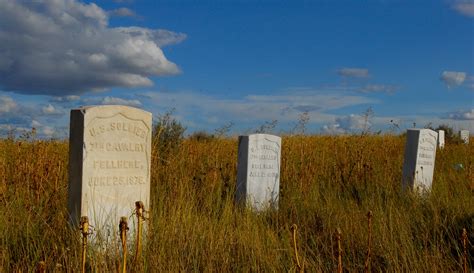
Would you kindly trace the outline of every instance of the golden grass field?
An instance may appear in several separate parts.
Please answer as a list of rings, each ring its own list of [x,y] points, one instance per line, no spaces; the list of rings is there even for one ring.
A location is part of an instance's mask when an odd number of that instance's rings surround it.
[[[461,232],[464,227],[468,232],[468,268],[474,270],[474,144],[449,144],[442,150],[437,150],[433,189],[429,196],[419,197],[400,189],[405,137],[401,136],[284,136],[282,142],[281,185],[279,210],[255,213],[234,205],[237,157],[237,140],[233,138],[217,138],[200,141],[188,138],[175,148],[152,151],[152,207],[149,221],[149,236],[140,262],[145,272],[297,272],[290,227],[297,224],[297,240],[299,255],[306,272],[336,272],[337,267],[335,231],[338,227],[342,233],[342,262],[344,272],[363,272],[367,249],[368,228],[366,215],[369,210],[373,211],[371,268],[373,272],[462,272],[462,255]],[[68,145],[66,141],[52,141],[5,139],[0,141],[0,272],[35,272],[39,262],[44,261],[49,272],[80,272],[81,260],[80,231],[69,228],[67,221]],[[115,272],[119,271],[118,244],[104,252],[88,249],[88,267],[90,271]],[[131,241],[128,256],[131,264],[134,254],[134,246]],[[459,162],[464,168],[454,168]]]

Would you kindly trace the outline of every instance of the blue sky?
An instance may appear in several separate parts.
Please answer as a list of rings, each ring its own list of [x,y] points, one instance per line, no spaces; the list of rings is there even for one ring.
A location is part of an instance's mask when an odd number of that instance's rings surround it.
[[[188,128],[188,133],[198,130],[212,131],[232,122],[232,134],[252,132],[266,122],[278,120],[274,133],[290,132],[302,114],[309,116],[308,132],[333,134],[358,132],[369,125],[372,131],[399,132],[412,126],[448,124],[456,129],[467,129],[474,133],[474,0],[420,1],[274,1],[233,1],[131,1],[82,1],[62,0],[37,2],[0,0],[0,134],[15,128],[18,132],[35,127],[41,136],[67,137],[70,109],[84,105],[107,104],[124,104],[149,110],[157,117],[172,109],[174,116]],[[364,114],[370,107],[373,113],[367,123]]]

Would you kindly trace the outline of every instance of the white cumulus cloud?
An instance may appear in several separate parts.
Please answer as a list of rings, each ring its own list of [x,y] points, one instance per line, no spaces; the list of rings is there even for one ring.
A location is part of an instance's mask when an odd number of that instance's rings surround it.
[[[0,0],[0,86],[5,90],[28,94],[43,94],[57,96],[76,95],[90,91],[102,90],[114,87],[132,87],[151,86],[153,83],[149,77],[176,74],[180,72],[178,66],[167,59],[162,51],[161,46],[178,43],[185,39],[186,35],[165,30],[155,30],[143,28],[112,28],[108,26],[108,13],[94,3],[83,3],[73,0],[17,1]]]
[[[52,104],[48,104],[47,106],[42,107],[42,113],[46,115],[57,115],[62,114],[62,111],[58,109],[54,106]]]
[[[452,88],[455,87],[462,85],[466,79],[467,74],[465,72],[447,71],[443,71],[440,77],[441,80],[446,84],[448,88]]]
[[[361,115],[349,114],[351,115],[336,118],[336,123],[341,125],[340,126],[343,128],[347,130],[359,130],[366,129],[371,126],[371,125],[370,121],[366,119],[367,118]]]
[[[36,128],[42,126],[42,125],[39,121],[35,120],[32,120],[30,125],[32,126],[30,127]]]
[[[368,130],[372,125],[372,124],[368,116],[352,114],[349,115],[336,117],[334,123],[325,125],[322,128],[323,133],[330,134],[339,134],[360,131]]]

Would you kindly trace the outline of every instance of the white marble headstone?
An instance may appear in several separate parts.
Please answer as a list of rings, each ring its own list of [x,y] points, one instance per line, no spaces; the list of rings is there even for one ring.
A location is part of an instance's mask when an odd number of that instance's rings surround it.
[[[242,202],[249,206],[253,209],[258,211],[271,207],[278,208],[279,192],[280,170],[281,142],[281,138],[277,136],[265,134],[253,134],[246,136],[240,136],[238,150],[238,164],[237,181],[236,198],[238,202]]]
[[[443,149],[445,145],[445,131],[443,130],[439,130],[437,131],[438,133],[438,147],[441,149]]]
[[[470,143],[469,142],[469,131],[467,130],[460,130],[459,133],[459,135],[462,141],[466,144]]]
[[[95,234],[109,235],[114,233],[122,216],[130,217],[135,209],[135,202],[140,201],[144,202],[145,209],[149,210],[150,188],[150,170],[151,148],[152,117],[151,113],[132,107],[124,106],[106,105],[108,106],[92,106],[71,110],[70,125],[70,143],[69,188],[68,207],[72,223],[77,225],[81,216],[87,216]]]
[[[404,188],[412,189],[418,192],[430,192],[432,185],[435,162],[438,133],[429,129],[408,129],[407,132],[403,170],[403,184]]]

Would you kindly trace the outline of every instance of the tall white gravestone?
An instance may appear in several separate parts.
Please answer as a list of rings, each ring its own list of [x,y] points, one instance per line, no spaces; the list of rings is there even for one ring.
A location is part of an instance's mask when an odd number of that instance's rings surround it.
[[[439,130],[437,131],[438,133],[438,147],[441,149],[443,149],[445,145],[445,131],[443,130]]]
[[[69,187],[68,207],[72,223],[78,225],[81,216],[88,216],[90,225],[94,228],[94,234],[98,236],[115,234],[121,216],[130,217],[135,209],[135,201],[142,201],[146,209],[149,209],[152,117],[151,113],[133,107],[108,105],[106,106],[92,106],[71,110],[70,123],[70,138]]]
[[[459,135],[462,141],[466,144],[470,143],[469,142],[469,131],[467,130],[460,130],[459,133]]]
[[[430,191],[432,186],[438,135],[435,131],[428,129],[407,129],[407,135],[403,171],[403,184],[404,188],[414,189],[419,192],[424,191]]]
[[[265,134],[253,134],[246,136],[240,136],[238,147],[238,162],[237,181],[236,198],[238,202],[242,202],[249,206],[253,209],[258,211],[271,207],[278,208],[279,192],[280,170],[281,138],[277,136]]]

